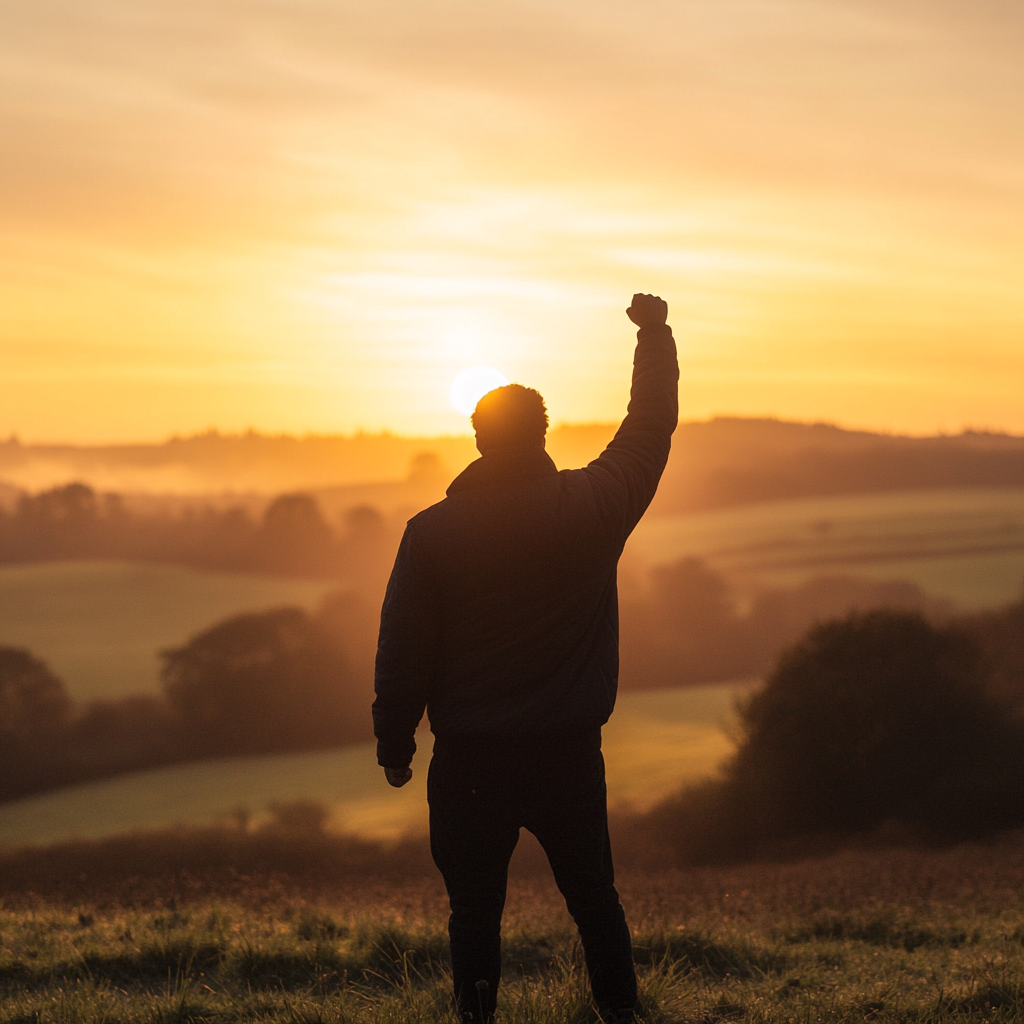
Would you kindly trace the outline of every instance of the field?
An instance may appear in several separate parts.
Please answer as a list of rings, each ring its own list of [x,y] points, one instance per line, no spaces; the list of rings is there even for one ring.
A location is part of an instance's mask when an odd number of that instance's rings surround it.
[[[657,564],[696,553],[746,591],[761,586],[790,586],[814,575],[839,574],[910,580],[931,596],[947,599],[966,611],[1007,603],[1020,597],[1024,584],[1024,489],[973,489],[914,491],[831,498],[792,499],[686,515],[647,518],[640,523],[626,551],[640,565]]]
[[[422,832],[426,827],[425,778],[431,743],[430,732],[421,728],[414,781],[398,792],[385,784],[371,744],[299,754],[227,759],[182,765],[87,784],[0,805],[0,847],[52,843],[76,837],[90,838],[175,824],[224,820],[243,807],[259,819],[269,803],[311,798],[331,808],[333,828],[374,838],[394,838],[406,832]],[[604,734],[611,803],[645,807],[678,788],[682,783],[708,773],[731,749],[722,727],[730,721],[734,699],[744,684],[622,694],[617,710]]]
[[[991,606],[1018,597],[1024,578],[1024,494],[1019,490],[974,489],[775,502],[684,516],[651,518],[641,523],[627,550],[627,564],[635,568],[698,553],[743,588],[792,583],[823,572],[912,579],[931,595],[949,598],[964,608]],[[179,644],[211,623],[233,613],[291,603],[313,607],[330,585],[306,581],[117,562],[79,562],[0,567],[0,643],[28,646],[65,678],[73,696],[82,699],[156,691],[157,649]],[[429,737],[425,735],[416,779],[399,794],[382,783],[370,745],[323,752],[195,763],[84,785],[0,806],[0,846],[42,843],[226,818],[242,807],[258,818],[272,801],[315,799],[331,807],[334,827],[372,837],[390,837],[424,827],[423,781]],[[644,806],[711,770],[730,750],[720,727],[729,721],[735,687],[715,686],[689,690],[623,694],[604,740],[613,802]]]
[[[286,605],[313,606],[331,585],[264,575],[204,571],[176,566],[110,561],[42,563],[0,567],[0,644],[29,648],[35,655],[44,659],[67,684],[72,697],[83,700],[158,692],[159,650],[184,643],[191,635],[230,615],[244,611]]]
[[[1024,491],[1012,488],[979,488],[764,503],[719,511],[643,519],[627,548],[626,565],[645,566],[697,554],[728,575],[742,593],[758,586],[787,586],[821,573],[843,573],[915,582],[931,596],[947,598],[965,609],[993,606],[1017,599],[1024,584]],[[179,644],[229,614],[286,604],[313,607],[332,585],[246,573],[205,571],[177,566],[94,561],[0,566],[0,644],[28,647],[66,681],[73,696],[83,699],[156,691],[159,649]]]
[[[1024,849],[1019,837],[991,845],[943,850],[860,850],[806,862],[620,876],[620,889],[633,930],[644,1011],[650,1024],[823,1021],[1019,1021],[1024,1015]],[[392,859],[389,875],[333,872],[234,876],[220,893],[194,871],[170,874],[143,896],[130,879],[98,887],[83,873],[77,887],[67,880],[75,865],[68,861],[59,892],[48,894],[41,877],[35,894],[7,900],[0,914],[0,1022],[280,1021],[455,1024],[447,1006],[445,905],[437,877],[416,861],[403,879]],[[505,922],[505,972],[497,1019],[508,1024],[581,1024],[594,1021],[572,927],[548,877],[525,864],[514,870]]]
[[[931,596],[946,598],[965,609],[995,606],[1018,598],[1024,585],[1024,490],[1007,488],[934,491],[770,502],[712,512],[644,519],[628,544],[625,564],[636,568],[698,554],[736,583],[741,593],[757,586],[791,585],[814,575],[838,573],[914,581]],[[332,585],[264,575],[214,572],[172,566],[111,562],[60,562],[0,567],[0,644],[27,647],[49,663],[79,700],[157,691],[158,650],[185,642],[192,635],[228,615],[287,604],[313,607]]]
[[[370,745],[314,753],[203,762],[88,784],[0,806],[0,1024],[144,1021],[438,1022],[455,1024],[447,1006],[444,892],[425,855],[424,782],[430,735],[424,734],[413,783],[398,793],[385,786]],[[1011,1021],[1024,1019],[1024,837],[935,851],[862,849],[795,863],[648,873],[619,835],[620,888],[632,924],[648,1022]],[[698,553],[743,589],[791,583],[826,571],[908,579],[966,609],[994,605],[1018,596],[1024,575],[1024,495],[1014,491],[959,491],[779,503],[643,522],[631,544],[629,560],[635,568]],[[0,568],[0,642],[27,645],[65,676],[76,698],[155,690],[156,653],[230,613],[288,603],[314,606],[327,588],[323,584],[120,563],[60,563]],[[731,749],[723,727],[746,683],[624,694],[604,737],[611,803],[642,808],[712,768]],[[516,858],[506,920],[506,975],[498,1019],[509,1024],[581,1024],[594,1020],[571,924],[530,839]],[[327,833],[301,840],[267,831],[268,804],[320,800],[331,812]],[[216,870],[202,857],[194,826],[220,822],[209,834],[226,843]],[[277,850],[273,862],[253,860],[252,843]]]

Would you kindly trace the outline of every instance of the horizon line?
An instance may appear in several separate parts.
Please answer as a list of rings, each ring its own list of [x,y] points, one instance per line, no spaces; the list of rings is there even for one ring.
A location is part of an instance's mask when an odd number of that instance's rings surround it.
[[[206,439],[235,440],[245,439],[310,441],[315,440],[356,440],[367,438],[419,441],[453,441],[474,438],[473,432],[436,434],[401,433],[385,428],[376,431],[362,428],[349,432],[287,431],[265,431],[252,427],[232,431],[210,426],[192,433],[172,433],[159,439],[103,440],[23,440],[16,430],[0,441],[0,446],[15,446],[24,448],[107,448],[159,447],[177,442],[187,442]],[[920,439],[974,435],[1024,439],[1024,433],[1016,434],[1004,428],[963,424],[958,430],[937,428],[929,432],[917,433],[860,425],[844,424],[827,420],[790,418],[772,414],[746,415],[721,413],[702,418],[679,420],[679,427],[706,425],[722,421],[738,421],[748,423],[769,423],[810,428],[823,427],[847,433],[871,434],[883,437]],[[582,422],[562,421],[549,428],[548,435],[561,430],[616,429],[622,420],[593,421]]]

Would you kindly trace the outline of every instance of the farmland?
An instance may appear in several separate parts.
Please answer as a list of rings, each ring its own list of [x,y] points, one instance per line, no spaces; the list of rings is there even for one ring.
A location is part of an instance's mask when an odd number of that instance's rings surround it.
[[[1024,490],[979,488],[781,500],[707,512],[645,518],[631,539],[626,552],[639,563],[651,565],[697,554],[747,592],[760,586],[789,586],[816,574],[848,573],[879,579],[910,580],[931,596],[950,600],[963,609],[984,608],[1015,600],[1024,588]]]

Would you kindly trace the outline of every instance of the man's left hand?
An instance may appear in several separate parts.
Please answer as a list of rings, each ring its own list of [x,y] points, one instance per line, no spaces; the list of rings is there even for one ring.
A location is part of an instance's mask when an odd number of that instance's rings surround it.
[[[394,788],[400,788],[411,780],[413,773],[410,765],[403,768],[393,768],[385,767],[384,771],[387,782]]]

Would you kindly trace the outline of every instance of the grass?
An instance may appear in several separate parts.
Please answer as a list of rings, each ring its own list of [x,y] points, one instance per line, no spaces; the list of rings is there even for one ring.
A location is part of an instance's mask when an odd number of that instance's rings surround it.
[[[0,1022],[337,1022],[345,1024],[451,1022],[444,897],[437,878],[409,853],[396,852],[375,870],[366,863],[343,870],[252,871],[228,884],[196,864],[173,871],[163,864],[146,889],[126,878],[118,885],[85,871],[79,886],[49,884],[50,874],[24,875],[17,891],[7,885],[0,914]],[[626,875],[619,882],[633,931],[643,1003],[649,1024],[738,1022],[891,1021],[1019,1021],[1024,1016],[1024,844],[1021,838],[944,850],[861,850],[802,862]],[[498,1019],[507,1024],[584,1024],[595,1020],[571,923],[548,876],[527,856],[514,871],[505,925],[505,974]]]

